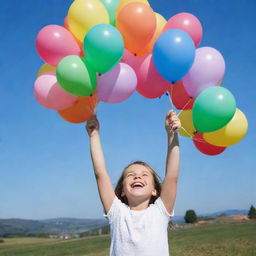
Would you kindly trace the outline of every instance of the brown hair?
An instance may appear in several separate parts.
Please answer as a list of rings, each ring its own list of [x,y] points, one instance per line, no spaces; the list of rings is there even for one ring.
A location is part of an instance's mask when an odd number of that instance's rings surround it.
[[[115,189],[115,193],[118,198],[124,203],[128,205],[128,200],[126,196],[123,196],[122,198],[121,194],[123,190],[123,186],[124,174],[127,169],[132,165],[137,164],[142,165],[151,170],[153,177],[154,181],[154,185],[157,192],[157,195],[155,196],[152,195],[149,203],[150,204],[154,203],[156,199],[160,196],[161,190],[161,179],[157,173],[146,163],[142,161],[135,161],[126,166],[123,171],[121,176],[118,181]]]

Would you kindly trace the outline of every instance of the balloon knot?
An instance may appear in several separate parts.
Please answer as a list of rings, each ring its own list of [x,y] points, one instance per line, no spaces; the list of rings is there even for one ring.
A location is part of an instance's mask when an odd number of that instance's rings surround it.
[[[93,94],[90,94],[90,96],[93,96]]]
[[[194,130],[193,135],[195,135],[199,132],[197,131],[195,131]]]
[[[175,82],[174,81],[171,82],[174,86]]]
[[[103,74],[100,73],[97,75],[101,76]]]
[[[135,52],[134,56],[136,57],[137,55]]]
[[[165,95],[168,96],[168,93],[166,91]]]
[[[189,98],[192,99],[194,98],[190,96]]]

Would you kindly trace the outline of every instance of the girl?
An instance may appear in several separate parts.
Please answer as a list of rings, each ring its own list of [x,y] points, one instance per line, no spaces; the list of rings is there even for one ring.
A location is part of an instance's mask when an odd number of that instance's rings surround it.
[[[128,165],[124,170],[114,191],[111,181],[106,169],[104,157],[100,142],[99,127],[99,123],[95,115],[90,118],[87,123],[86,128],[90,138],[90,144],[91,156],[100,197],[105,212],[104,216],[109,220],[111,233],[111,240],[110,255],[113,256],[168,256],[169,254],[167,229],[170,217],[174,216],[173,207],[175,202],[176,196],[179,166],[179,144],[177,131],[180,129],[181,125],[180,121],[172,109],[166,114],[165,124],[168,146],[166,164],[166,172],[162,187],[159,181],[158,176],[152,168],[146,163],[139,161],[134,162]]]

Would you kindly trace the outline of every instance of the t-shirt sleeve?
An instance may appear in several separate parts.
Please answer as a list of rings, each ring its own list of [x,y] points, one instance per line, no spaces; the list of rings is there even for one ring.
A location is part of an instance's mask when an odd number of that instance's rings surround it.
[[[158,197],[155,202],[155,204],[158,208],[162,214],[163,214],[167,217],[169,218],[174,216],[174,208],[171,213],[168,212],[161,198],[162,197]]]
[[[103,216],[109,220],[109,224],[110,223],[115,219],[117,218],[118,214],[119,214],[123,203],[121,201],[117,196],[115,196],[111,206],[108,212],[106,213],[108,214],[103,214]]]

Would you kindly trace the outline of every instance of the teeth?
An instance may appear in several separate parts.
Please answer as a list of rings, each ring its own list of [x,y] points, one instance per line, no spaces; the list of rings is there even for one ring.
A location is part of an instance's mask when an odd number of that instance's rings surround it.
[[[132,188],[136,185],[141,185],[139,186],[143,187],[143,184],[141,183],[137,183],[139,182],[132,184]]]

